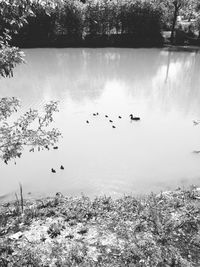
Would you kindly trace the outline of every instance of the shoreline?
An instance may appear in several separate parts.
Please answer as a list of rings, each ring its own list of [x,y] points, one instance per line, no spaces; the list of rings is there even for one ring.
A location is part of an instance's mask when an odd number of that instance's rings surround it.
[[[46,46],[41,45],[19,46],[19,47],[21,50],[26,49],[162,49],[167,50],[173,52],[194,52],[198,53],[200,50],[200,46],[188,45],[173,45],[166,43],[161,46],[105,46],[91,46],[87,45],[83,46],[79,45],[75,46],[66,46],[46,45]]]
[[[192,188],[188,190],[179,189],[172,191],[167,191],[157,195],[151,194],[141,197],[135,197],[128,195],[115,199],[111,197],[97,197],[92,200],[88,196],[76,197],[66,197],[58,192],[55,197],[45,198],[37,200],[25,200],[21,194],[16,201],[0,204],[0,266],[64,266],[111,266],[115,267],[128,266],[181,266],[199,266],[200,262],[198,251],[200,251],[200,188]]]

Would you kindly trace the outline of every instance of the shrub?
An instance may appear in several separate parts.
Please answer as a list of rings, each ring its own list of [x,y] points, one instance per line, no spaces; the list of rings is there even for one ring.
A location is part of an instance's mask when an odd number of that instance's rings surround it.
[[[84,41],[86,45],[94,44],[99,45],[121,45],[125,46],[146,45],[155,45],[160,44],[162,40],[161,35],[161,25],[162,15],[161,8],[159,8],[148,1],[112,0],[89,0],[84,4],[77,0],[66,0],[58,2],[55,0],[48,2],[33,2],[31,7],[35,16],[28,16],[28,24],[22,29],[18,38],[18,44],[24,40],[25,43],[32,43],[33,46],[39,43],[46,45],[57,44],[70,45],[74,46]]]
[[[72,36],[72,37],[76,36],[80,38],[81,36],[82,38],[83,26],[83,18],[82,20],[83,13],[82,15],[83,8],[81,4],[77,1],[75,1],[65,0],[63,5],[62,5],[58,8],[56,17],[56,21],[59,26],[58,28],[57,26],[57,33],[62,34],[64,34],[70,37]]]

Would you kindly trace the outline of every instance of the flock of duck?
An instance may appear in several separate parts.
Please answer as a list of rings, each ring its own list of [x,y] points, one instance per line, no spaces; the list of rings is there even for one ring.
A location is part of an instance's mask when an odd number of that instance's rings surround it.
[[[133,114],[130,114],[129,116],[131,121],[139,121],[140,119],[140,117],[133,116]],[[109,116],[108,115],[104,115],[106,119],[107,118],[108,118],[110,123],[112,124],[112,128],[116,128],[115,124],[114,126],[113,124],[113,120],[109,119]],[[56,173],[56,170],[53,168],[51,168],[51,172],[54,173]],[[93,113],[93,116],[99,116],[99,115],[98,111],[97,113]],[[61,170],[64,170],[64,166],[62,164],[60,167]],[[88,120],[86,120],[86,123],[88,124],[91,122]],[[122,115],[121,117],[119,114],[118,119],[122,119]],[[54,147],[52,148],[54,149],[58,149],[58,147],[56,146]]]
[[[132,115],[134,114],[130,114],[129,116],[131,121],[139,121],[140,119],[140,117],[134,116]],[[99,115],[98,111],[97,113],[93,113],[93,116],[98,116]],[[88,120],[86,120],[86,123],[88,124],[91,122]],[[118,119],[122,119],[122,115],[121,117],[119,114]],[[113,123],[113,120],[109,119],[109,122],[112,123]],[[112,125],[112,128],[116,128],[116,126],[114,125]],[[109,116],[107,115],[104,116],[107,118],[109,118]]]

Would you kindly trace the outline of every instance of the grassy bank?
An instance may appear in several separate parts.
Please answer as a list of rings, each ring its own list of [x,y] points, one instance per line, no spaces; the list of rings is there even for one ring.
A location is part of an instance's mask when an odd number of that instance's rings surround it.
[[[0,210],[0,266],[71,266],[127,266],[131,267],[156,266],[200,266],[200,189],[192,189],[187,191],[179,190],[163,193],[156,196],[152,194],[138,199],[128,195],[116,200],[109,197],[98,197],[92,200],[84,196],[77,198],[68,198],[58,194],[53,198],[49,198],[37,200],[18,200],[14,202],[2,204]]]

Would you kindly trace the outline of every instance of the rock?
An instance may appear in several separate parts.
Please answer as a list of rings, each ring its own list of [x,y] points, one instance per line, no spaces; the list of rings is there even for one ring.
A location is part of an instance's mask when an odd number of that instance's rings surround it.
[[[9,238],[13,240],[16,240],[22,237],[23,235],[24,234],[20,231],[21,232],[18,232],[10,236]]]
[[[200,188],[196,188],[192,190],[192,197],[196,199],[200,200]]]

